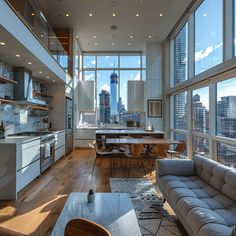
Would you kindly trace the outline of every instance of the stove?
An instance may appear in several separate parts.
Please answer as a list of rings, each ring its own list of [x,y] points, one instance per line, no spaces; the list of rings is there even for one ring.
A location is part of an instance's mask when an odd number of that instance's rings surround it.
[[[8,135],[12,137],[23,136],[40,136],[40,169],[41,173],[42,173],[52,165],[55,161],[55,136],[53,132],[51,131],[37,131],[35,132],[23,132],[10,135]]]

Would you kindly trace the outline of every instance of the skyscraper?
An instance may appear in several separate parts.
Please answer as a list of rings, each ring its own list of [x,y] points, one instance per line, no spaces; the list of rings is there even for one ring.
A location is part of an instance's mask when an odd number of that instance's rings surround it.
[[[111,122],[110,121],[110,95],[108,91],[104,90],[103,89],[99,95],[100,104],[99,102],[100,112],[100,122],[107,123]]]
[[[117,94],[118,80],[118,76],[115,72],[114,70],[113,72],[110,76],[110,88],[111,94],[110,101],[111,99],[110,108],[110,112],[111,116],[115,116],[118,115],[117,102]]]

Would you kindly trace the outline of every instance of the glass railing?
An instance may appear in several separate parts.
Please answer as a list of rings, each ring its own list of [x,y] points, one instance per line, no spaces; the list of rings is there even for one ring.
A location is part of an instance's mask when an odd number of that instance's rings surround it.
[[[10,4],[15,11],[24,19],[24,21],[27,25],[34,33],[37,37],[40,42],[50,51],[52,55],[57,61],[64,69],[66,71],[68,71],[68,66],[70,58],[69,58],[68,54],[63,47],[58,38],[49,24],[43,14],[34,0],[4,0],[9,4]]]

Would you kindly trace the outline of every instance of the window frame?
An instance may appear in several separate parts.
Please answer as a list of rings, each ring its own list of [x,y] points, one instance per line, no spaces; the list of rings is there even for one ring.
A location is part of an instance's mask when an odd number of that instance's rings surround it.
[[[110,67],[107,68],[99,67],[98,66],[98,59],[97,61],[98,56],[118,56],[118,64],[116,69],[118,76],[118,84],[120,85],[120,72],[123,71],[139,71],[140,73],[140,80],[143,80],[143,73],[144,69],[146,72],[146,68],[143,67],[143,59],[146,59],[141,51],[136,51],[138,52],[82,52],[82,68],[81,66],[82,75],[81,80],[84,80],[86,70],[87,71],[94,71],[95,73],[95,98],[95,112],[97,112],[99,105],[99,101],[97,100],[98,80],[98,75],[97,75],[99,71],[103,71],[107,70],[110,71],[114,69]],[[120,57],[123,56],[139,56],[140,58],[140,65],[139,67],[131,68],[121,68],[120,65]],[[95,56],[95,67],[93,68],[84,68],[83,61],[84,63],[84,56]],[[118,97],[120,97],[120,87],[119,85],[118,88]]]

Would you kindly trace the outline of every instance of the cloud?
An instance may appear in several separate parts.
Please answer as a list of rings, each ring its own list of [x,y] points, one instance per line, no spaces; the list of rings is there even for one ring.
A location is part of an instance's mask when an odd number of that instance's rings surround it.
[[[100,90],[103,90],[110,91],[110,86],[106,83],[104,84],[103,82],[100,87]]]
[[[195,53],[195,60],[196,62],[202,60],[207,57],[215,50],[221,47],[222,47],[223,43],[222,42],[217,45],[213,47],[214,46],[210,46],[205,49],[206,50],[201,50]]]
[[[85,76],[85,80],[89,80],[94,78],[94,74],[91,73],[91,74],[88,75],[87,73]]]
[[[93,59],[91,62],[92,65],[95,65],[96,63],[95,59],[94,61]]]
[[[134,80],[140,80],[141,76],[140,72],[138,72],[134,78]]]

